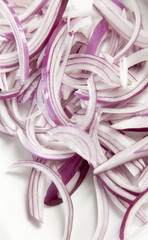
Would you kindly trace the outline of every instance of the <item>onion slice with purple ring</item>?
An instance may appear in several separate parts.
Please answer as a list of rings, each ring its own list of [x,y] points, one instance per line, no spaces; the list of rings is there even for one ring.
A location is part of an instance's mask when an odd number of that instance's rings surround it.
[[[16,40],[18,53],[19,63],[20,64],[21,78],[20,77],[21,84],[23,84],[28,80],[29,74],[29,57],[27,43],[25,35],[20,22],[17,16],[14,11],[10,6],[9,8],[9,4],[6,0],[2,0],[0,3],[0,9],[2,10],[2,14],[8,19],[14,35]],[[3,57],[3,61],[5,61],[5,54]],[[2,61],[2,58],[1,59]]]
[[[71,230],[72,232],[73,216],[73,207],[71,199],[67,190],[61,179],[59,177],[53,170],[46,166],[42,164],[37,162],[31,161],[27,160],[29,161],[20,161],[10,166],[15,167],[19,167],[23,166],[26,167],[31,167],[35,168],[40,171],[41,171],[51,179],[56,185],[62,197],[64,205],[65,205],[65,228],[64,233],[62,239],[65,240],[70,240]]]
[[[122,221],[121,227],[120,230],[120,240],[128,239],[126,238],[129,236],[130,228],[131,230],[132,221],[137,211],[140,207],[148,198],[148,188],[140,194],[139,195],[130,205],[127,210]]]

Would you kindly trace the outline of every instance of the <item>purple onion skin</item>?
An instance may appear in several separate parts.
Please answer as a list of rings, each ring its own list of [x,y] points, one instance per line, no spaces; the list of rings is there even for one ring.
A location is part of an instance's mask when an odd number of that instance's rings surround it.
[[[59,170],[59,173],[65,185],[69,182],[77,171],[81,172],[80,173],[80,175],[76,183],[70,192],[70,195],[72,195],[80,185],[82,183],[86,176],[89,169],[89,165],[88,165],[87,161],[83,160],[81,157],[77,156],[76,155],[76,159],[72,159],[65,162]],[[46,195],[44,199],[44,204],[48,206],[54,206],[59,204],[62,203],[62,199],[59,197],[57,188],[53,182],[52,182],[49,187],[47,191]]]

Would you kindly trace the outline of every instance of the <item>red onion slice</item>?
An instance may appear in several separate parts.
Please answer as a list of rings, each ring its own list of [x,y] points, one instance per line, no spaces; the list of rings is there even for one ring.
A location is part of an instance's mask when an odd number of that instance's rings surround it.
[[[0,5],[3,12],[0,17],[0,67],[0,133],[13,137],[17,137],[27,151],[32,155],[33,161],[21,161],[13,165],[32,167],[28,187],[28,200],[30,215],[42,224],[44,206],[55,206],[63,201],[66,206],[66,222],[63,240],[71,238],[73,215],[72,203],[70,196],[82,183],[88,171],[94,178],[94,185],[96,193],[98,219],[93,239],[102,239],[111,237],[108,226],[109,220],[109,199],[125,214],[120,233],[121,239],[125,239],[130,225],[130,221],[135,215],[140,224],[147,224],[148,218],[141,205],[145,199],[148,183],[147,165],[148,155],[147,119],[148,113],[147,95],[148,79],[147,60],[148,36],[146,19],[143,14],[143,3],[132,0],[122,3],[118,0],[94,0],[94,16],[85,17],[76,11],[72,4],[76,4],[76,0],[67,6],[68,0],[37,0],[23,0],[18,4],[16,0],[9,3],[3,0]]]
[[[65,186],[61,180],[55,172],[54,174],[54,171],[48,167],[40,163],[32,161],[19,161],[21,162],[14,163],[13,166],[16,167],[16,166],[33,167],[41,171],[51,179],[56,185],[62,197],[63,201],[65,205],[65,228],[62,240],[69,240],[70,238],[72,228],[73,218],[73,207],[71,199],[69,196],[69,194]]]
[[[142,204],[147,200],[148,196],[148,189],[147,189],[141,193],[130,205],[125,214],[121,225],[120,232],[120,239],[122,240],[126,239],[129,234],[131,228],[133,217],[134,219],[135,214]]]
[[[20,22],[13,9],[11,8],[6,0],[2,0],[0,3],[0,7],[2,11],[2,12],[9,21],[11,27],[16,40],[18,53],[19,62],[20,66],[21,76],[21,83],[25,83],[29,76],[29,60],[28,49],[25,35]],[[5,60],[5,56],[1,57],[1,61],[4,62]]]
[[[148,143],[148,137],[146,137],[131,146],[126,148],[126,149],[118,153],[111,158],[107,161],[100,165],[94,170],[94,174],[100,174],[101,172],[108,171],[108,170],[118,166],[124,164],[129,161],[134,160],[141,157],[147,156],[147,151],[148,151],[147,147]],[[118,160],[119,158],[120,160],[120,161]]]

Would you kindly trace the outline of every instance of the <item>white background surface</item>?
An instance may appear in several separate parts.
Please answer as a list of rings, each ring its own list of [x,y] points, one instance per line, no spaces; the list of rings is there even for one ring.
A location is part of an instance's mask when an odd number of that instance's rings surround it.
[[[33,239],[38,240],[61,240],[64,227],[64,213],[62,204],[56,207],[45,207],[44,216],[44,224],[39,224],[32,219],[28,214],[27,197],[27,188],[29,177],[30,169],[24,168],[13,169],[12,172],[4,173],[4,169],[11,163],[20,160],[27,160],[31,159],[29,154],[25,151],[20,142],[16,139],[0,135],[0,159],[1,163],[0,172],[0,240],[29,240]],[[72,198],[74,206],[74,222],[71,240],[92,240],[95,229],[97,219],[96,212],[96,204],[95,195],[91,173],[89,173],[85,180],[78,190],[73,194]],[[111,202],[109,225],[108,231],[104,240],[116,240],[120,239],[118,235],[123,214],[115,208],[115,207]],[[72,0],[71,2],[78,8],[82,10],[84,14],[89,14],[91,7],[91,1],[87,0]],[[133,238],[128,238],[131,240],[144,240],[148,239],[148,227],[146,227],[144,232]]]

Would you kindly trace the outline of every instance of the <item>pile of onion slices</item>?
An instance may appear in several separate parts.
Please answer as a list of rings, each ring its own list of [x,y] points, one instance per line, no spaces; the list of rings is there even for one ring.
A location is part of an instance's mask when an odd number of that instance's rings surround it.
[[[42,223],[44,204],[48,206],[54,206],[63,202],[65,209],[65,227],[62,240],[70,240],[73,222],[73,205],[71,196],[78,188],[86,177],[88,171],[92,173],[96,192],[98,220],[93,240],[104,240],[109,220],[109,205],[111,200],[124,214],[119,231],[120,240],[130,239],[130,229],[134,218],[138,220],[142,228],[147,225],[148,219],[144,206],[148,198],[148,93],[148,25],[144,12],[148,5],[146,0],[141,1],[135,0],[126,1],[110,0],[93,0],[92,5],[93,15],[87,16],[81,15],[71,1],[65,0],[24,0],[20,2],[15,0],[0,0],[0,130],[1,136],[6,135],[19,139],[21,143],[30,154],[30,160],[15,162],[12,167],[20,166],[32,168],[28,186],[28,201],[30,215]]]

